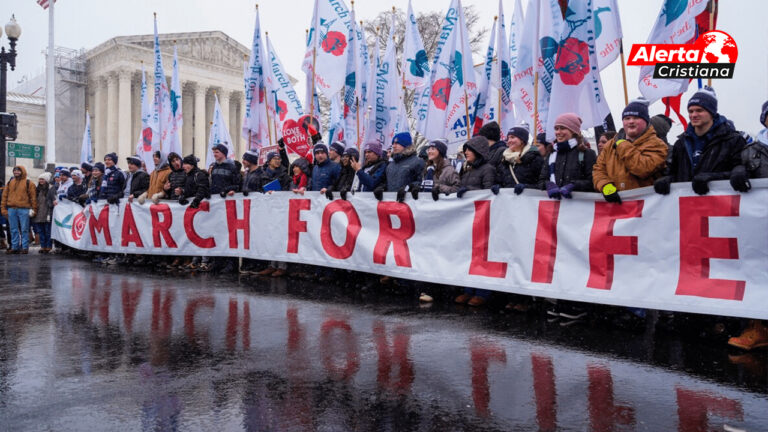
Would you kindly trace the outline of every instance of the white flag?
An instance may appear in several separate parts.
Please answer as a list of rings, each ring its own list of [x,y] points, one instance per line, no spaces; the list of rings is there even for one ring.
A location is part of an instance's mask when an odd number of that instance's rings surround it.
[[[538,117],[540,126],[545,128],[549,110],[552,87],[555,71],[555,66],[556,56],[559,48],[558,43],[564,25],[559,0],[545,0],[542,4],[539,17],[539,58],[538,69],[539,75],[538,96],[539,94],[538,107],[539,113]]]
[[[472,54],[466,22],[466,18],[460,0],[458,0],[458,31],[453,32],[455,39],[452,60],[448,65],[439,65],[450,69],[451,85],[449,102],[446,112],[445,126],[449,131],[449,144],[456,144],[449,147],[449,152],[452,153],[458,145],[468,139],[467,132],[471,133],[471,119],[468,114],[478,91],[472,59]]]
[[[347,57],[345,86],[344,87],[343,111],[344,125],[344,135],[348,144],[355,147],[359,147],[363,138],[363,130],[359,115],[362,105],[364,97],[363,92],[361,62],[359,60],[361,56],[360,45],[366,43],[363,39],[363,34],[358,29],[354,16],[354,9],[352,9],[351,14],[352,27],[348,35],[349,45],[349,52],[354,54]]]
[[[497,36],[497,60],[493,65],[491,73],[491,86],[496,89],[498,110],[497,121],[504,133],[517,124],[512,100],[511,77],[511,68],[510,51],[507,43],[505,19],[501,0],[499,0],[499,26]]]
[[[597,53],[599,69],[602,70],[618,58],[620,51],[620,46],[623,36],[618,6],[616,0],[595,0],[593,4],[594,14],[594,22],[596,42],[595,49]]]
[[[591,0],[569,1],[555,65],[555,69],[546,129],[547,139],[554,140],[554,123],[557,116],[564,113],[576,113],[582,118],[582,126],[585,130],[590,127],[601,125],[610,111],[603,92],[594,38],[594,20]]]
[[[344,130],[344,110],[342,106],[341,98],[339,93],[338,93],[332,97],[330,103],[329,127],[328,145],[336,141],[342,141],[345,139]]]
[[[269,124],[266,117],[267,109],[266,105],[265,68],[266,61],[260,31],[259,12],[257,8],[254,27],[254,31],[247,78],[247,86],[245,96],[245,107],[243,118],[242,134],[249,139],[248,149],[253,150],[270,145],[269,138]]]
[[[495,17],[490,36],[484,64],[481,74],[476,74],[478,81],[478,94],[475,100],[473,114],[474,112],[474,120],[471,124],[482,124],[496,119],[495,111],[497,107],[495,101],[498,100],[498,92],[493,91],[491,84],[491,78],[493,67],[495,60],[495,51],[498,17]]]
[[[173,67],[170,94],[170,102],[172,114],[172,119],[169,142],[170,142],[170,150],[180,155],[182,154],[182,150],[181,133],[183,124],[182,109],[182,92],[179,75],[177,49],[174,45]]]
[[[366,127],[365,127],[363,144],[374,141],[378,142],[379,138],[376,133],[376,86],[377,76],[381,60],[379,57],[380,47],[379,38],[376,38],[373,51],[371,54],[370,65],[368,77],[368,85],[366,93],[366,99],[365,110],[363,113]]]
[[[695,2],[677,1],[665,1],[646,44],[682,44],[687,43],[695,37],[696,26],[695,18],[706,9],[708,3],[704,1]],[[640,71],[639,84],[639,89],[644,98],[651,103],[667,96],[675,96],[686,91],[688,87],[690,79],[653,79],[654,66],[643,66]]]
[[[416,18],[412,8],[411,1],[409,0],[406,21],[406,26],[404,42],[403,68],[403,79],[405,87],[409,89],[415,89],[428,84],[429,74],[429,62],[418,27]]]
[[[513,73],[517,71],[517,60],[519,48],[522,42],[522,35],[524,23],[524,15],[521,3],[521,0],[515,0],[515,7],[509,29],[509,37],[510,67]]]
[[[394,137],[399,111],[400,80],[398,77],[396,51],[394,37],[395,25],[393,20],[390,30],[384,55],[380,61],[374,84],[375,90],[375,104],[374,117],[375,137],[384,149],[388,149]]]
[[[92,150],[92,138],[90,124],[90,117],[88,111],[86,111],[86,119],[85,128],[82,141],[80,156],[80,163],[92,163],[93,159]]]
[[[154,161],[152,156],[155,151],[160,150],[159,134],[153,109],[154,101],[150,96],[148,89],[146,78],[146,72],[142,65],[141,102],[141,132],[136,147],[136,153],[142,160],[145,164],[148,174],[155,170],[155,166]]]
[[[307,48],[302,68],[308,75],[314,74],[314,84],[323,94],[330,98],[337,92],[342,90],[345,80],[344,70],[345,71],[348,52],[348,39],[349,32],[352,27],[351,14],[343,0],[316,0],[308,39]]]
[[[229,159],[234,159],[234,150],[229,132],[224,118],[223,117],[217,95],[215,95],[215,102],[213,116],[213,120],[210,128],[206,161],[205,169],[215,162],[213,154],[213,146],[219,144],[223,144],[228,148],[227,157]]]
[[[162,148],[163,153],[167,154],[174,150],[172,148],[173,144],[170,138],[173,120],[173,113],[171,107],[170,93],[164,71],[160,49],[157,28],[157,21],[155,17],[154,26],[154,55],[155,59],[154,70],[154,84],[153,121],[155,126],[155,130],[158,135],[158,140]]]
[[[268,36],[266,38],[268,52],[267,56],[270,66],[266,74],[267,80],[267,86],[269,94],[269,105],[270,112],[276,126],[278,139],[282,137],[282,127],[284,122],[288,119],[298,120],[304,113],[298,94],[292,86],[289,76],[285,71],[281,62]]]

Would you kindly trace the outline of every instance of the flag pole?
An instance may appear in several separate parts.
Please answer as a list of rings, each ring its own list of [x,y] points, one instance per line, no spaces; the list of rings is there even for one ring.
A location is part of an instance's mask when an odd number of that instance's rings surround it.
[[[55,68],[54,64],[55,60],[54,53],[54,1],[49,1],[48,17],[49,19],[48,48],[46,62],[46,143],[45,154],[46,164],[55,166],[56,154],[55,146],[56,142],[55,125]],[[5,83],[3,83],[3,93],[5,98]],[[2,67],[5,68],[5,62]],[[2,75],[5,76],[5,71]]]
[[[314,28],[314,32],[312,36],[313,40],[313,46],[312,69],[312,80],[311,95],[309,115],[312,117],[314,116],[314,107],[316,75],[316,63],[317,43],[319,31],[318,30],[318,18],[317,14],[318,6],[318,0],[315,0],[315,21],[313,24]]]
[[[268,133],[269,145],[272,146],[272,134],[271,127],[270,122],[271,124],[270,117],[268,107],[268,103],[269,98],[266,95],[266,88],[265,86],[264,93],[265,91],[264,102],[265,112],[267,120],[267,127]],[[268,32],[265,31],[265,37],[268,37]],[[258,5],[257,3],[256,7],[258,10]],[[262,72],[262,77],[263,77],[263,73]],[[275,134],[277,133],[275,130]],[[262,79],[263,82],[263,78]]]
[[[535,72],[534,85],[534,130],[538,133],[538,89],[539,75],[538,71]]]
[[[626,75],[625,62],[623,46],[623,38],[619,39],[620,47],[620,57],[622,72],[623,84],[624,94],[625,106],[628,105],[628,95]]]
[[[471,139],[470,126],[469,108],[468,105],[469,104],[468,95],[466,89],[466,85],[464,85],[464,98],[466,121],[467,139]],[[462,42],[464,40],[463,29],[463,25],[461,25],[461,20],[462,16],[459,17],[460,22],[459,26],[460,32],[460,38]],[[461,63],[462,72],[462,76],[464,76],[464,63],[463,58]],[[459,0],[459,7],[462,11],[463,16],[463,8],[461,8],[461,4]]]
[[[359,102],[359,98],[357,95],[355,98],[356,126],[356,142],[358,151],[359,151],[361,146],[360,139],[360,121]]]
[[[714,30],[714,24],[715,4],[715,0],[710,0],[709,7],[709,29],[707,30],[711,31]],[[711,87],[712,85],[712,78],[710,77],[707,82],[708,82],[708,86]]]

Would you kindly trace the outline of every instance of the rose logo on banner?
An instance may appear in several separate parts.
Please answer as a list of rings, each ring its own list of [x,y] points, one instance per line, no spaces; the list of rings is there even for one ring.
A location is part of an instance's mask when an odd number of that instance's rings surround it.
[[[444,78],[438,80],[433,84],[431,98],[436,108],[442,110],[446,110],[447,106],[449,100],[451,88],[451,83],[450,78]]]
[[[86,227],[86,219],[85,212],[79,212],[74,218],[71,229],[71,233],[74,240],[77,241],[81,239],[84,231]]]
[[[327,21],[321,18],[320,21],[320,26],[326,30],[321,32],[321,47],[326,53],[330,53],[336,56],[342,56],[347,45],[346,37],[343,33],[336,31],[329,31],[330,28],[336,20]]]
[[[151,127],[147,127],[142,130],[142,144],[144,152],[152,152],[152,143],[153,135]]]

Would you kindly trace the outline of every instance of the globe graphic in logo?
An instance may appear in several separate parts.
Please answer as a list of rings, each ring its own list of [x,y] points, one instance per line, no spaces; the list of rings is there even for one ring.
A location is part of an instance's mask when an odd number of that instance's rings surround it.
[[[734,39],[728,34],[718,30],[705,33],[699,37],[697,43],[701,48],[703,52],[701,63],[735,63],[738,56],[738,48]]]

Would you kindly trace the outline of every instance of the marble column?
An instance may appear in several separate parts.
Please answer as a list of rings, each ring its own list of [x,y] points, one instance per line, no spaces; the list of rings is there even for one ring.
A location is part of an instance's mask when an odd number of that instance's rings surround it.
[[[131,72],[123,70],[118,72],[118,91],[119,95],[118,100],[118,134],[117,149],[120,165],[125,166],[125,159],[133,154],[134,150],[131,141],[131,128],[132,124],[131,111],[132,102],[131,97]]]
[[[138,142],[141,132],[141,74],[132,74],[132,93],[131,91],[132,99],[131,108],[132,113],[131,130],[131,142],[133,146],[132,150],[135,151],[135,146]]]
[[[103,160],[105,154],[118,151],[118,104],[119,97],[118,92],[118,78],[116,73],[113,72],[108,75],[107,96],[107,124],[106,129],[107,131],[106,138],[103,144],[102,153],[96,155],[95,160]]]
[[[189,154],[193,153],[193,136],[194,132],[193,125],[193,117],[194,101],[193,99],[194,91],[191,87],[189,81],[182,84],[182,115],[183,123],[181,133],[183,155]]]
[[[206,116],[206,105],[207,87],[198,83],[194,83],[190,86],[194,89],[194,112],[193,116],[194,130],[194,139],[193,143],[194,153],[202,162],[201,166],[205,163],[206,149],[206,127],[207,123]]]
[[[233,150],[235,153],[235,158],[239,158],[242,154],[242,148],[237,137],[237,92],[230,92],[230,100],[228,106],[229,120],[227,125],[232,141],[231,145]]]
[[[92,143],[94,161],[103,156],[103,149],[105,146],[106,137],[107,97],[107,83],[105,77],[95,77],[95,84],[94,106],[91,114],[95,117],[92,126],[92,131],[94,139]]]

